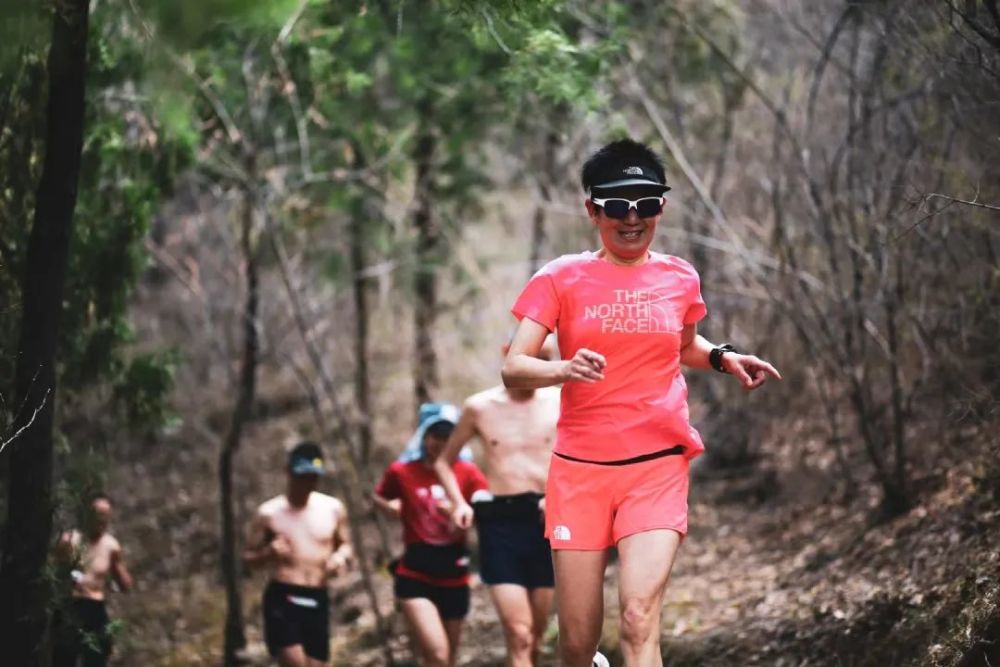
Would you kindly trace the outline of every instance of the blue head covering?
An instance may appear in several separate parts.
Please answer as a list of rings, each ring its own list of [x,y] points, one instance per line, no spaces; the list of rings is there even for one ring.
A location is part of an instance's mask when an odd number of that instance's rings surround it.
[[[423,459],[423,447],[424,437],[428,428],[434,424],[444,421],[456,425],[460,415],[459,409],[454,404],[439,402],[429,402],[421,405],[419,411],[419,425],[409,440],[403,452],[399,455],[398,460],[406,463]],[[472,453],[469,447],[465,445],[459,453],[459,460],[472,461]]]

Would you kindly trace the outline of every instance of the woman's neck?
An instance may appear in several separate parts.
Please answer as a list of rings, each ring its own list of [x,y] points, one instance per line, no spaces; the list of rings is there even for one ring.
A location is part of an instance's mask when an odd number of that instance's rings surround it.
[[[650,253],[648,249],[641,254],[633,258],[625,258],[618,256],[611,252],[605,247],[603,247],[596,252],[596,257],[613,264],[625,266],[633,266],[643,264],[649,259]]]

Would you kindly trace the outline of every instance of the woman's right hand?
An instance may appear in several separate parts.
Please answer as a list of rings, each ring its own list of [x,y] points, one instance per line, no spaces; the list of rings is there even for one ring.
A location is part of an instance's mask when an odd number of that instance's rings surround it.
[[[607,361],[603,355],[585,348],[579,348],[571,359],[563,362],[564,366],[563,373],[564,381],[579,381],[589,383],[594,383],[604,379],[604,369]]]

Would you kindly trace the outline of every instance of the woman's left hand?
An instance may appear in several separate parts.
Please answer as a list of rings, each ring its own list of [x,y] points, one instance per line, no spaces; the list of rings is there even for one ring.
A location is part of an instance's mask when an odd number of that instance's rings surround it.
[[[756,389],[766,381],[769,374],[780,381],[781,375],[771,364],[753,355],[748,355],[729,352],[722,355],[721,363],[724,369],[738,379],[746,390]]]

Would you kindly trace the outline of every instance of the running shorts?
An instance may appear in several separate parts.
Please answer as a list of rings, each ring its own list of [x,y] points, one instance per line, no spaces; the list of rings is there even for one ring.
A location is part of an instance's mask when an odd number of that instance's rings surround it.
[[[545,536],[543,516],[537,507],[543,495],[535,493],[521,494],[497,496],[490,500],[473,503],[479,539],[481,578],[487,585],[514,584],[530,589],[555,586],[550,545]]]
[[[300,644],[307,656],[325,662],[329,657],[329,603],[326,588],[309,587],[271,581],[265,589],[263,597],[264,637],[270,656],[275,657],[283,648]]]
[[[450,620],[463,619],[468,613],[470,605],[470,590],[468,585],[450,586],[438,585],[397,574],[395,574],[394,595],[399,599],[408,599],[425,598],[432,602],[443,620]]]
[[[104,601],[84,598],[73,598],[65,609],[58,611],[53,620],[53,646],[52,663],[53,667],[76,667],[79,659],[84,667],[105,667],[112,652],[112,639],[108,631],[110,621]]]
[[[552,549],[601,550],[618,543],[623,538],[642,532],[659,529],[675,530],[683,537],[687,531],[687,502],[689,483],[688,459],[683,455],[684,447],[678,446],[659,453],[642,457],[638,461],[608,462],[602,463],[570,459],[558,453],[552,456],[546,490],[545,536],[549,538]]]

